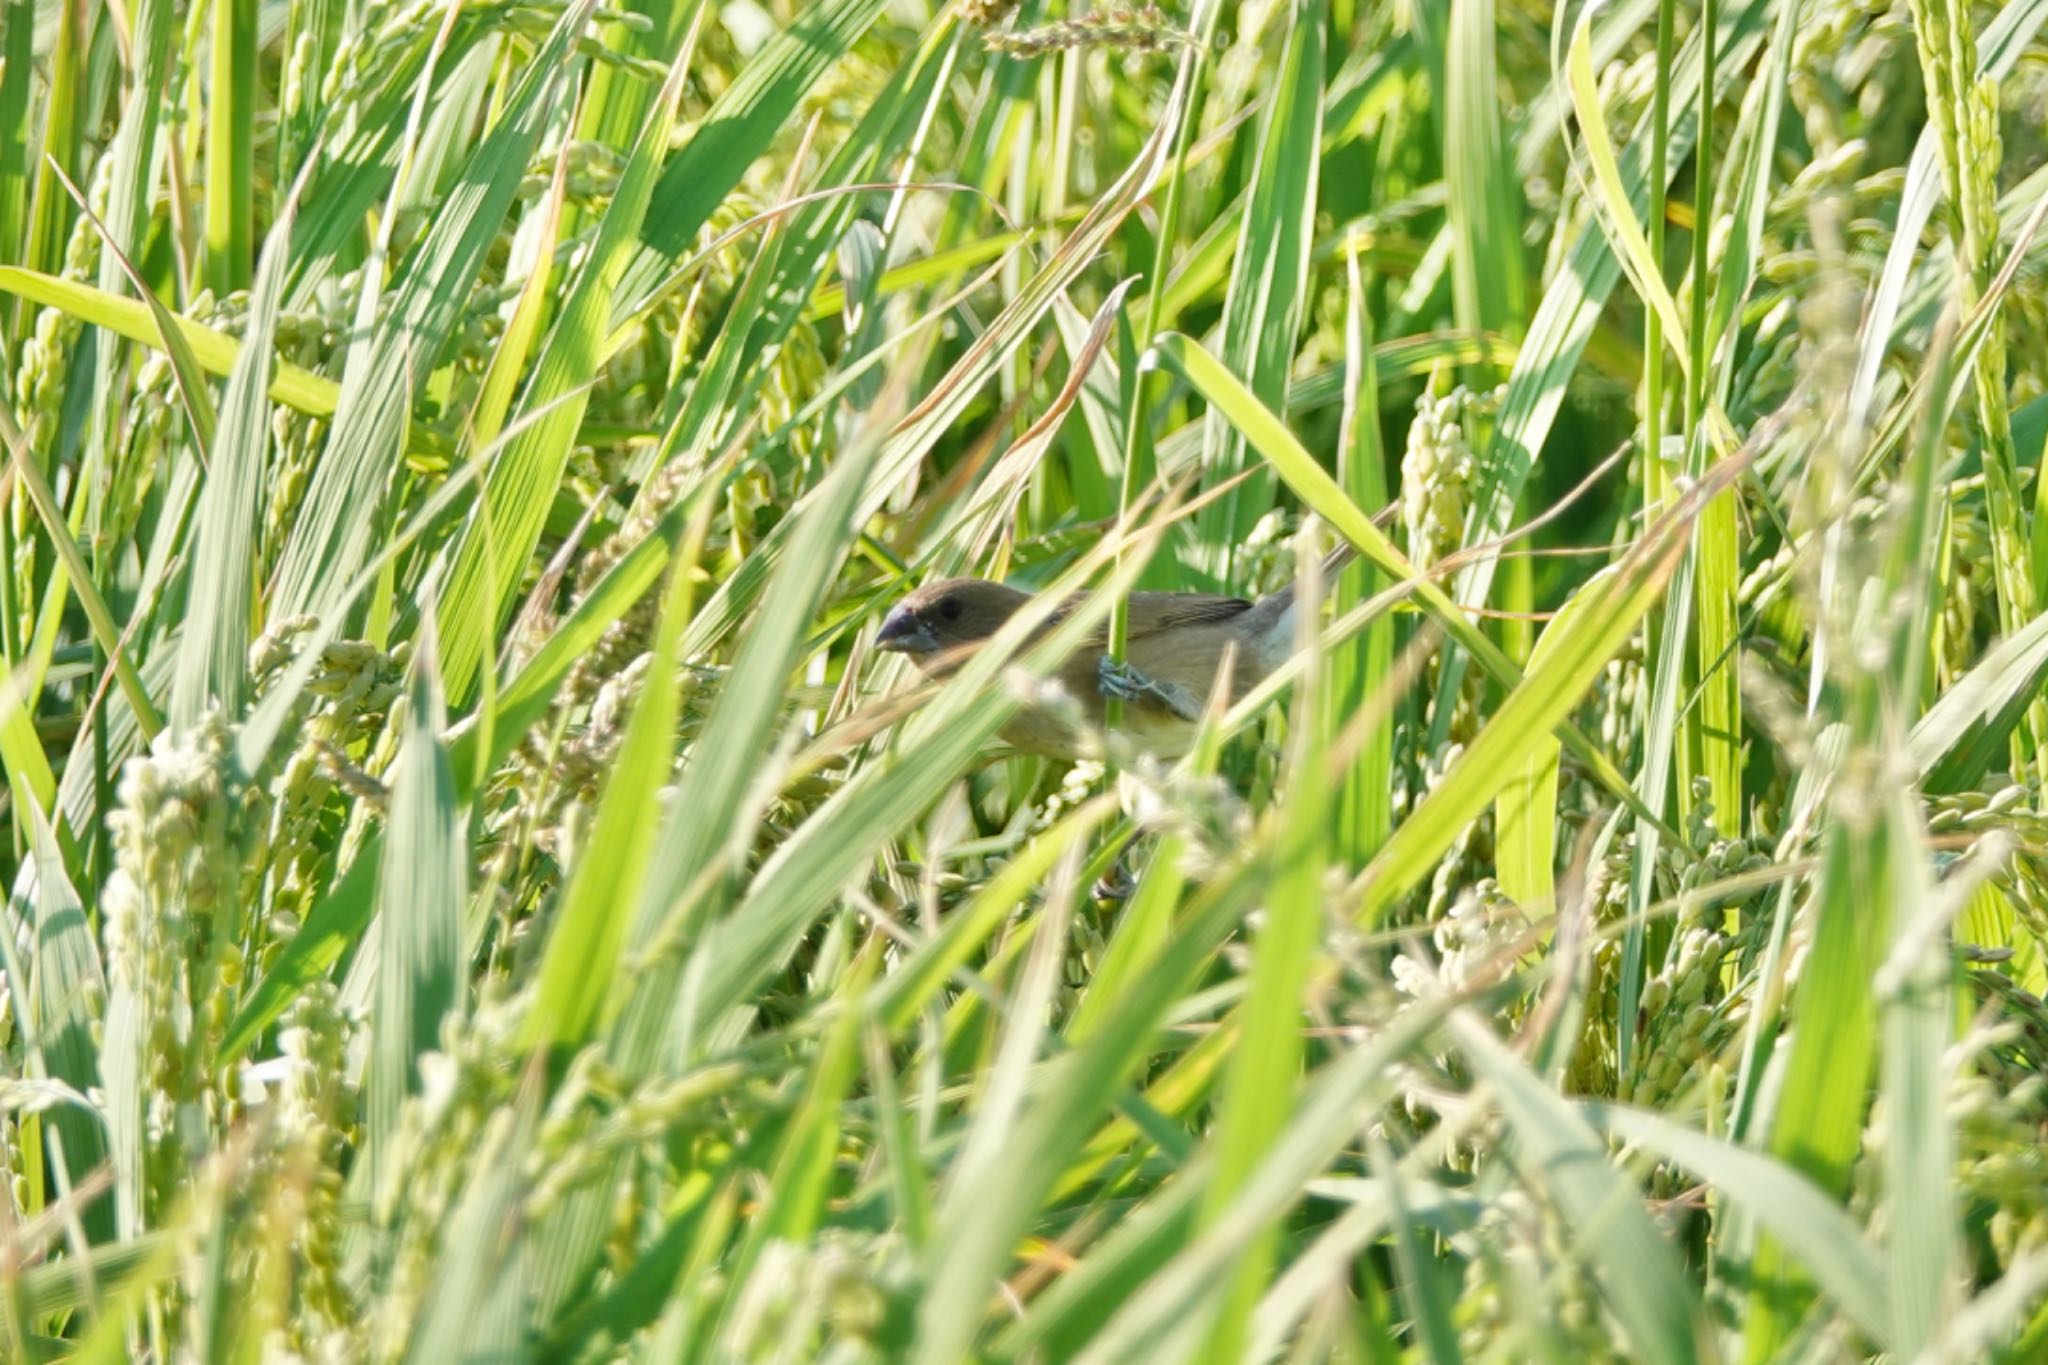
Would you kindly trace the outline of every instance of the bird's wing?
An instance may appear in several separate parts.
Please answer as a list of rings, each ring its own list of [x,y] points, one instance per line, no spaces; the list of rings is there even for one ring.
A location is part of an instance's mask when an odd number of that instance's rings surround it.
[[[1130,601],[1130,630],[1134,639],[1173,628],[1227,622],[1250,610],[1254,604],[1243,598],[1215,595],[1188,593],[1141,592],[1132,594]]]
[[[1205,594],[1165,592],[1135,592],[1129,598],[1129,633],[1131,640],[1141,639],[1165,630],[1231,621],[1252,608],[1254,604],[1242,598]],[[1108,627],[1106,623],[1088,636],[1088,644],[1100,649],[1108,639]],[[1063,617],[1069,608],[1063,608],[1059,615]]]

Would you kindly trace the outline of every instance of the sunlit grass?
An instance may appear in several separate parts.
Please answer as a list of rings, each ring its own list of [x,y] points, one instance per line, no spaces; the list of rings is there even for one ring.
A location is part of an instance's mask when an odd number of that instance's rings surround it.
[[[0,949],[0,1357],[28,1360],[2037,1360],[2048,1351],[2048,685],[2043,86],[2047,1],[1692,0],[1046,4],[993,0],[499,5],[0,3],[0,824],[10,898]],[[1165,764],[1109,734],[1099,761],[1058,763],[1004,749],[1003,725],[1091,632],[1122,649],[1131,590],[1270,591],[1298,575],[1320,598],[1294,659]],[[963,669],[933,684],[871,645],[887,607],[925,578],[965,572],[1044,590]],[[1310,567],[1339,539],[1361,554],[1329,583]]]

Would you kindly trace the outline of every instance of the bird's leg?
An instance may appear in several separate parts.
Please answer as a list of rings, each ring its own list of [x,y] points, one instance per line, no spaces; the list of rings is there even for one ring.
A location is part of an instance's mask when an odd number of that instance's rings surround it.
[[[1095,883],[1091,891],[1096,900],[1118,903],[1126,902],[1136,890],[1136,880],[1126,864],[1127,849]]]
[[[1201,703],[1185,688],[1157,681],[1126,663],[1115,660],[1105,653],[1100,659],[1098,670],[1100,689],[1104,695],[1134,701],[1150,698],[1158,701],[1180,718],[1190,722],[1199,721],[1202,711]]]

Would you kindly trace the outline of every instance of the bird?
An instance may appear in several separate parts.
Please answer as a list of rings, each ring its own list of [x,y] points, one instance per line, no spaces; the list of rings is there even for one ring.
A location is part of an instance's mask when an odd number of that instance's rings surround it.
[[[1093,734],[1104,728],[1108,698],[1124,700],[1121,730],[1137,748],[1163,758],[1178,757],[1192,747],[1202,712],[1229,650],[1233,653],[1227,702],[1243,698],[1292,654],[1297,586],[1293,582],[1258,600],[1202,593],[1138,592],[1130,594],[1128,645],[1122,663],[1108,654],[1108,626],[1097,628],[1052,674],[1049,681],[1076,706],[1025,704],[1000,731],[1001,738],[1021,752],[1070,761],[1088,755]],[[946,677],[1032,598],[1024,589],[980,578],[956,577],[925,584],[902,598],[885,616],[875,641],[877,650],[905,655],[928,677]],[[1322,563],[1325,583],[1356,553],[1342,543]],[[1056,610],[1037,632],[1048,632],[1079,600]],[[1075,706],[1086,725],[1077,728],[1070,718]]]

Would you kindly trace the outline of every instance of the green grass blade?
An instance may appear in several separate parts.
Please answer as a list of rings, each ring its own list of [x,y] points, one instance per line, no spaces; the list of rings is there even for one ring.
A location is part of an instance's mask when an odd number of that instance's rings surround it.
[[[462,924],[466,901],[465,822],[456,801],[452,772],[440,735],[446,721],[430,632],[426,633],[408,692],[408,710],[391,795],[390,817],[377,882],[377,965],[367,1078],[367,1148],[375,1188],[388,1197],[404,1177],[393,1146],[403,1101],[421,1087],[417,1062],[423,1053],[441,1050],[444,1019],[462,1008],[466,973],[462,949]]]
[[[522,1170],[532,1148],[537,1116],[529,1093],[513,1106],[496,1110],[476,1144],[476,1159],[469,1168],[471,1180],[450,1214],[440,1241],[440,1253],[428,1274],[429,1297],[408,1343],[407,1361],[420,1365],[456,1360],[506,1360],[524,1353],[527,1345],[529,1229],[520,1211],[529,1187]]]
[[[233,717],[242,711],[252,625],[256,619],[252,594],[258,529],[271,437],[270,373],[286,252],[281,248],[290,238],[291,207],[288,203],[273,236],[278,248],[266,253],[251,301],[247,331],[224,399],[225,431],[214,443],[196,517],[195,550],[187,593],[194,606],[181,633],[169,717],[180,729],[195,726],[210,705]]]
[[[1827,1195],[1791,1168],[1768,1156],[1717,1140],[1681,1123],[1646,1110],[1594,1104],[1586,1109],[1589,1120],[1618,1138],[1667,1158],[1713,1185],[1718,1194],[1737,1205],[1749,1217],[1781,1239],[1856,1326],[1886,1350],[1892,1347],[1885,1267],[1866,1240],[1861,1228]]]
[[[677,642],[692,607],[694,560],[686,559],[672,572],[642,692],[621,744],[621,757],[607,781],[589,838],[573,869],[539,969],[539,997],[526,1022],[527,1041],[535,1048],[575,1050],[591,1035],[618,986],[616,972],[632,911],[643,891],[662,807],[658,796],[672,769],[678,709]]]
[[[461,313],[462,304],[553,111],[572,46],[595,0],[580,0],[564,14],[508,99],[502,118],[463,168],[449,211],[437,216],[411,267],[380,314],[374,289],[365,293],[358,317],[370,334],[350,351],[329,440],[283,550],[275,590],[275,610],[286,615],[325,610],[369,558],[372,523],[360,510],[380,505],[382,490],[401,453],[411,397],[425,386]]]
[[[1452,255],[1454,314],[1460,327],[1519,336],[1528,316],[1522,226],[1526,214],[1506,148],[1495,49],[1498,31],[1493,0],[1453,0],[1446,39],[1444,159],[1448,222],[1456,243]]]
[[[1539,736],[1519,761],[1507,784],[1495,798],[1496,870],[1502,892],[1524,908],[1540,913],[1554,905],[1558,815],[1557,800],[1561,746],[1552,735]],[[1603,601],[1599,594],[1574,596],[1545,627],[1530,656],[1530,676],[1549,667],[1573,627],[1573,620]]]
[[[24,259],[26,239],[32,129],[29,108],[35,61],[36,0],[8,0],[0,28],[0,95],[0,262]]]
[[[1371,623],[1357,641],[1335,645],[1329,654],[1325,738],[1333,743],[1365,705],[1377,707],[1355,762],[1345,774],[1337,803],[1333,857],[1355,872],[1383,845],[1393,828],[1393,711],[1380,700],[1393,669],[1394,625],[1390,618]],[[1360,509],[1380,508],[1388,501],[1384,448],[1380,428],[1378,356],[1371,337],[1364,285],[1354,256],[1347,269],[1345,404],[1336,475],[1345,494]],[[1385,573],[1370,564],[1343,571],[1330,586],[1333,611],[1341,616],[1391,585]]]
[[[1304,1050],[1302,1035],[1303,998],[1324,931],[1324,873],[1328,836],[1328,795],[1320,769],[1321,750],[1314,721],[1321,700],[1313,673],[1296,686],[1295,732],[1299,737],[1291,765],[1294,778],[1274,819],[1277,827],[1271,837],[1273,865],[1262,923],[1254,941],[1249,993],[1239,1017],[1240,1041],[1233,1054],[1214,1123],[1216,1161],[1207,1189],[1199,1226],[1206,1231],[1222,1219],[1233,1197],[1249,1182],[1282,1130],[1297,1091]],[[1271,1228],[1245,1243],[1204,1346],[1205,1359],[1235,1361],[1242,1353],[1252,1311],[1267,1287],[1278,1248]],[[1314,657],[1313,632],[1305,645]]]
[[[1896,802],[1891,816],[1903,846],[1898,862],[1900,905],[1891,950],[1874,983],[1881,1009],[1880,1084],[1886,1111],[1885,1158],[1887,1163],[1890,1339],[1901,1355],[1923,1353],[1949,1321],[1960,1259],[1964,1252],[1962,1206],[1948,1174],[1955,1169],[1958,1121],[1946,1105],[1950,1066],[1947,1057],[1956,1020],[1949,919],[1964,888],[1951,885],[1938,894],[1929,875],[1925,835],[1905,802]],[[1974,872],[1962,871],[1952,880],[1965,881]]]
[[[1701,1359],[1707,1328],[1697,1297],[1682,1272],[1677,1254],[1652,1222],[1637,1189],[1609,1163],[1599,1135],[1484,1027],[1467,1015],[1452,1018],[1451,1032],[1478,1074],[1490,1081],[1509,1126],[1516,1168],[1552,1201],[1574,1232],[1609,1305],[1626,1332],[1633,1357],[1648,1361],[1686,1362]]]
[[[853,964],[833,1003],[836,1013],[819,1048],[807,1090],[783,1137],[769,1176],[767,1205],[749,1223],[746,1240],[731,1264],[731,1281],[737,1293],[745,1288],[765,1246],[776,1241],[802,1246],[815,1234],[826,1213],[841,1141],[842,1113],[846,1097],[861,1068],[862,996],[879,960],[880,941],[872,939]]]
[[[164,336],[174,333],[188,351],[197,370],[216,376],[232,376],[242,347],[237,340],[181,316],[167,313],[171,327],[163,330],[146,302],[126,300],[92,286],[0,263],[0,291],[62,310],[70,315],[134,341],[166,350]],[[273,399],[307,415],[328,416],[335,411],[340,389],[333,382],[282,361],[276,365],[270,392]],[[169,350],[175,361],[178,351],[172,346]]]
[[[15,474],[83,608],[96,643],[110,661],[115,676],[147,739],[163,728],[163,722],[121,640],[121,634],[104,599],[95,588],[92,573],[59,506],[56,495],[26,449],[21,434],[6,411],[0,409],[0,444],[5,444]]]
[[[238,1059],[314,981],[324,979],[352,948],[358,944],[374,919],[381,876],[382,836],[367,844],[306,916],[306,921],[279,957],[248,994],[226,1031],[219,1051],[224,1060]]]
[[[1948,688],[1913,728],[1908,743],[1913,763],[1927,792],[1939,794],[1969,791],[2010,754],[2009,739],[2030,705],[2048,683],[2048,617],[2038,617],[2019,632],[1995,645],[1963,676]]]
[[[254,160],[258,0],[213,0],[209,56],[210,63],[209,100],[206,123],[205,274],[207,285],[220,297],[247,286],[253,266]]]
[[[695,130],[688,144],[670,161],[654,189],[642,232],[642,249],[626,266],[616,291],[615,317],[634,311],[672,266],[690,252],[699,229],[775,136],[786,126],[804,95],[866,32],[883,8],[882,0],[828,0],[803,8],[792,26],[777,33],[751,58]]]
[[[1444,780],[1404,823],[1359,877],[1364,899],[1358,916],[1369,925],[1400,896],[1418,884],[1459,833],[1537,754],[1538,745],[1577,703],[1602,668],[1624,646],[1645,613],[1659,597],[1683,543],[1684,521],[1674,519],[1640,543],[1629,559],[1597,576],[1579,591],[1585,604],[1572,614],[1569,629],[1558,634],[1555,655],[1517,685]]]
[[[447,691],[458,707],[469,700],[484,653],[484,635],[498,632],[521,584],[524,567],[538,543],[588,401],[588,385],[596,373],[613,291],[646,213],[661,152],[666,149],[692,48],[687,45],[672,69],[661,96],[622,173],[620,183],[540,353],[520,406],[529,419],[500,451],[486,475],[482,499],[458,546],[438,614],[446,626]]]
[[[1267,407],[1284,413],[1289,365],[1306,304],[1306,275],[1316,205],[1321,135],[1324,5],[1320,0],[1298,0],[1288,7],[1280,71],[1261,124],[1253,184],[1246,199],[1224,312],[1222,346],[1225,363]],[[1258,471],[1200,513],[1194,526],[1203,564],[1217,585],[1234,583],[1238,551],[1255,523],[1272,505],[1275,487],[1270,471],[1249,461],[1243,432],[1222,417],[1212,417],[1206,432],[1205,475],[1213,486],[1251,467]]]
[[[1351,500],[1271,411],[1265,408],[1207,351],[1184,336],[1171,334],[1157,339],[1152,353],[1224,413],[1304,503],[1353,544],[1367,562],[1410,589],[1453,639],[1466,646],[1495,680],[1510,688],[1523,681],[1520,671],[1466,616],[1433,580],[1420,575],[1408,559]],[[1655,822],[1655,814],[1642,808],[1624,777],[1560,712],[1560,736],[1576,754],[1587,761],[1603,784]]]
[[[27,1054],[39,1076],[65,1084],[80,1094],[93,1093],[100,1085],[99,1057],[93,1034],[105,993],[105,975],[82,901],[66,869],[54,832],[39,809],[30,808],[31,859],[23,874],[33,868],[33,906],[16,908],[16,916],[31,929],[31,954],[27,980],[15,978],[12,988]],[[45,1119],[45,1141],[61,1151],[65,1180],[57,1186],[60,1197],[97,1169],[107,1153],[106,1135],[98,1114],[60,1105]],[[85,1210],[83,1226],[96,1242],[108,1239],[113,1232],[111,1205],[96,1199]],[[11,943],[5,949],[11,977],[20,964]]]

